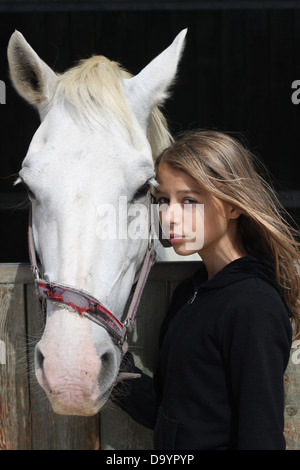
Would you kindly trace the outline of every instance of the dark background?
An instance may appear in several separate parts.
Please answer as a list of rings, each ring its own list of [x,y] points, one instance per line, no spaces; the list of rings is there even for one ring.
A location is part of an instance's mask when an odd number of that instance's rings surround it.
[[[300,1],[294,1],[176,1],[81,1],[0,1],[0,79],[6,83],[6,104],[0,105],[0,225],[1,234],[0,262],[27,262],[27,228],[28,212],[25,194],[21,187],[13,185],[31,139],[39,123],[37,113],[15,93],[9,82],[6,49],[11,34],[18,29],[44,61],[58,72],[62,72],[80,59],[96,53],[120,62],[134,75],[173,41],[181,29],[188,27],[187,44],[172,97],[164,106],[172,132],[198,127],[213,128],[237,133],[268,168],[272,183],[286,208],[299,224],[300,213],[299,157],[300,145],[300,106],[292,103],[292,82],[300,78]]]

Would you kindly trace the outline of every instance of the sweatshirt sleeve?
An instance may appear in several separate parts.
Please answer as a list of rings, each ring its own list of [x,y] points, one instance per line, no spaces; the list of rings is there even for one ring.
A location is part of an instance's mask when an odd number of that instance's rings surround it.
[[[284,372],[288,364],[291,342],[291,327],[287,312],[280,300],[261,293],[259,295],[244,297],[238,301],[233,310],[224,335],[225,354],[228,370],[229,393],[232,398],[234,425],[237,435],[233,437],[239,450],[285,450],[284,427]]]
[[[132,372],[140,374],[142,378],[131,379],[125,380],[117,384],[114,389],[113,400],[117,405],[137,422],[151,429],[155,426],[159,405],[158,395],[155,386],[155,381],[141,370],[135,366],[133,357],[131,353],[127,352],[124,357],[121,367],[121,372]],[[187,281],[176,287],[171,303],[168,309],[167,313],[161,326],[159,337],[159,345],[161,345],[162,341],[170,320],[174,314],[186,300],[186,287],[189,286],[191,290],[191,281]],[[159,386],[157,379],[156,386]]]
[[[142,376],[139,378],[125,380],[117,384],[115,387],[113,395],[113,401],[136,421],[146,427],[153,429],[155,424],[158,408],[157,397],[152,378],[135,366],[133,357],[131,353],[127,352],[124,357],[122,367],[122,371],[137,373]]]

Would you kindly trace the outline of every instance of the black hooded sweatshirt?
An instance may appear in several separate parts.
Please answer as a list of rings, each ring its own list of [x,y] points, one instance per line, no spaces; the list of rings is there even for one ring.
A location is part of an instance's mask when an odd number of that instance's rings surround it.
[[[284,396],[283,377],[289,358],[292,336],[289,312],[277,283],[271,262],[262,255],[243,257],[228,264],[212,278],[208,280],[204,263],[191,278],[185,281],[176,289],[169,309],[161,328],[159,362],[153,380],[134,366],[132,355],[126,353],[127,369],[142,373],[141,379],[128,380],[121,386],[126,392],[118,404],[139,423],[154,429],[154,450],[285,450],[284,427]]]

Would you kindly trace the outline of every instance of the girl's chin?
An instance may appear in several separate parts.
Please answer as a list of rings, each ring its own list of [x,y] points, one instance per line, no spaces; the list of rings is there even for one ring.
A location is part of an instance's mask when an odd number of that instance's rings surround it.
[[[183,239],[179,241],[177,238],[175,242],[174,243],[174,239],[169,241],[171,242],[174,250],[178,255],[187,256],[196,253],[198,253],[202,246],[197,246],[201,244],[197,244],[194,240]]]

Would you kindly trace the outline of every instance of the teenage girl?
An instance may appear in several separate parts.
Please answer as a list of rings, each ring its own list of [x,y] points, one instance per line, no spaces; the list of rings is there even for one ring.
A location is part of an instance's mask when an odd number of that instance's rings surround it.
[[[183,255],[198,252],[203,263],[194,276],[181,284],[176,290],[161,329],[159,341],[159,361],[153,380],[136,368],[131,355],[127,353],[124,363],[129,370],[141,373],[141,378],[127,381],[121,386],[127,392],[120,395],[120,406],[141,424],[154,429],[154,449],[169,450],[175,449],[204,450],[230,449],[273,450],[285,449],[284,428],[284,398],[283,377],[289,358],[293,330],[295,339],[300,337],[299,273],[299,247],[293,230],[283,218],[275,195],[255,170],[252,156],[237,140],[220,132],[210,131],[194,131],[185,134],[163,152],[156,162],[158,186],[154,194],[161,209],[162,225],[176,253]]]

